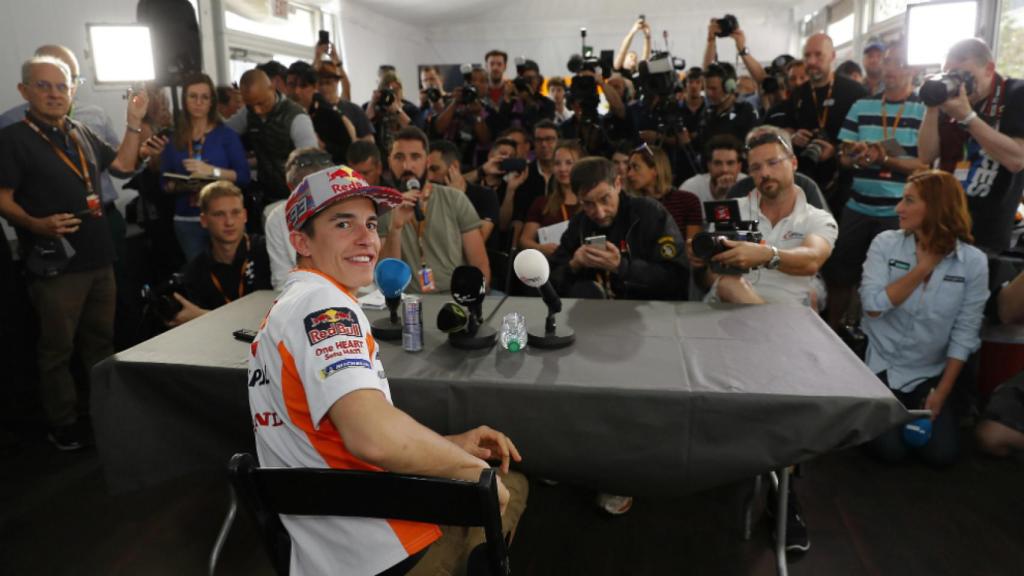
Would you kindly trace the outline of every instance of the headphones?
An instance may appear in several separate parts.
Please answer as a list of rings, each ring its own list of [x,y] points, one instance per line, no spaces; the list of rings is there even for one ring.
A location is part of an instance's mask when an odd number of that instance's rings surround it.
[[[714,62],[708,66],[705,72],[705,77],[709,76],[720,76],[723,80],[723,88],[727,94],[731,94],[735,93],[737,86],[737,76],[735,68],[729,62]]]

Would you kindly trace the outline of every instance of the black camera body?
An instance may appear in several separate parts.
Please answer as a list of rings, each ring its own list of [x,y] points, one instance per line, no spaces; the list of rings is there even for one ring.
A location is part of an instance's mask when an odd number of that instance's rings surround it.
[[[390,89],[383,89],[379,91],[379,96],[376,104],[377,110],[385,110],[391,107],[395,101],[396,95],[394,91]]]
[[[738,19],[733,15],[727,13],[724,17],[716,20],[719,30],[716,34],[717,37],[722,38],[729,37],[735,30],[739,29]]]
[[[509,173],[520,173],[526,171],[527,167],[527,163],[526,160],[519,158],[505,158],[499,164],[499,168],[502,172]]]
[[[142,286],[141,295],[144,304],[158,316],[162,321],[171,321],[183,307],[173,295],[176,292],[180,294],[185,294],[184,281],[184,275],[180,273],[174,273],[165,281],[152,289],[148,284]]]
[[[727,275],[742,275],[748,273],[751,269],[743,269],[721,264],[711,260],[714,256],[730,249],[724,245],[724,240],[758,243],[763,242],[763,234],[758,231],[758,220],[741,220],[738,201],[732,200],[704,202],[705,218],[714,230],[695,234],[692,241],[692,248],[694,255],[708,263],[712,273]]]
[[[441,91],[438,88],[429,87],[425,90],[425,94],[428,100],[432,103],[436,103],[440,101],[442,97]]]
[[[975,90],[975,81],[972,75],[964,71],[955,71],[947,73],[937,74],[928,77],[923,83],[919,92],[920,98],[925,105],[931,107],[939,105],[958,95],[961,85],[965,87],[966,94],[970,96]]]
[[[819,162],[824,151],[820,144],[813,142],[813,140],[819,139],[828,140],[828,136],[820,129],[814,131],[807,146],[803,150],[799,156],[817,164]]]
[[[477,89],[473,84],[465,83],[462,88],[462,96],[459,103],[465,105],[473,104],[475,102],[479,99],[479,94]]]
[[[529,83],[527,79],[521,76],[518,76],[513,79],[513,84],[515,89],[517,93],[523,94],[524,93],[528,94],[532,91]]]

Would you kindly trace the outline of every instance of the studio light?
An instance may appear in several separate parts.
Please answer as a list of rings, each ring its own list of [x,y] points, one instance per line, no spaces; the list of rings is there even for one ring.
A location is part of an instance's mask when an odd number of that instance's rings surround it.
[[[95,84],[126,84],[150,81],[155,78],[152,44],[149,27],[138,25],[87,24],[87,40],[95,74]]]

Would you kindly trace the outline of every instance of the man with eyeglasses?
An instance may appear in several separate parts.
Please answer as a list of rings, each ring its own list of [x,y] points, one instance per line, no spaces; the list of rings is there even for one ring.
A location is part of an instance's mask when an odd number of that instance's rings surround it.
[[[70,370],[70,360],[76,348],[88,374],[93,365],[112,354],[116,288],[113,269],[114,247],[99,185],[101,171],[108,169],[116,175],[128,176],[136,170],[140,151],[149,156],[160,153],[156,138],[141,142],[142,124],[149,104],[146,92],[131,94],[127,108],[127,131],[117,151],[89,128],[69,118],[73,79],[71,70],[63,61],[47,56],[36,56],[24,63],[19,91],[30,106],[23,120],[0,131],[0,212],[18,231],[20,255],[30,276],[27,287],[40,323],[37,356],[42,401],[51,427],[50,440],[61,450],[78,450],[88,442],[88,431],[79,423],[75,383]]]

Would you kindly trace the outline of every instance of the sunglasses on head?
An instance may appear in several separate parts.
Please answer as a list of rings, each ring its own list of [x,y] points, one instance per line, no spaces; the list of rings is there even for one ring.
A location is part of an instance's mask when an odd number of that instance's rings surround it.
[[[783,148],[790,154],[794,154],[791,146],[787,141],[777,134],[768,132],[750,139],[747,143],[745,149],[747,154],[755,148],[766,144],[777,143],[783,146]]]

